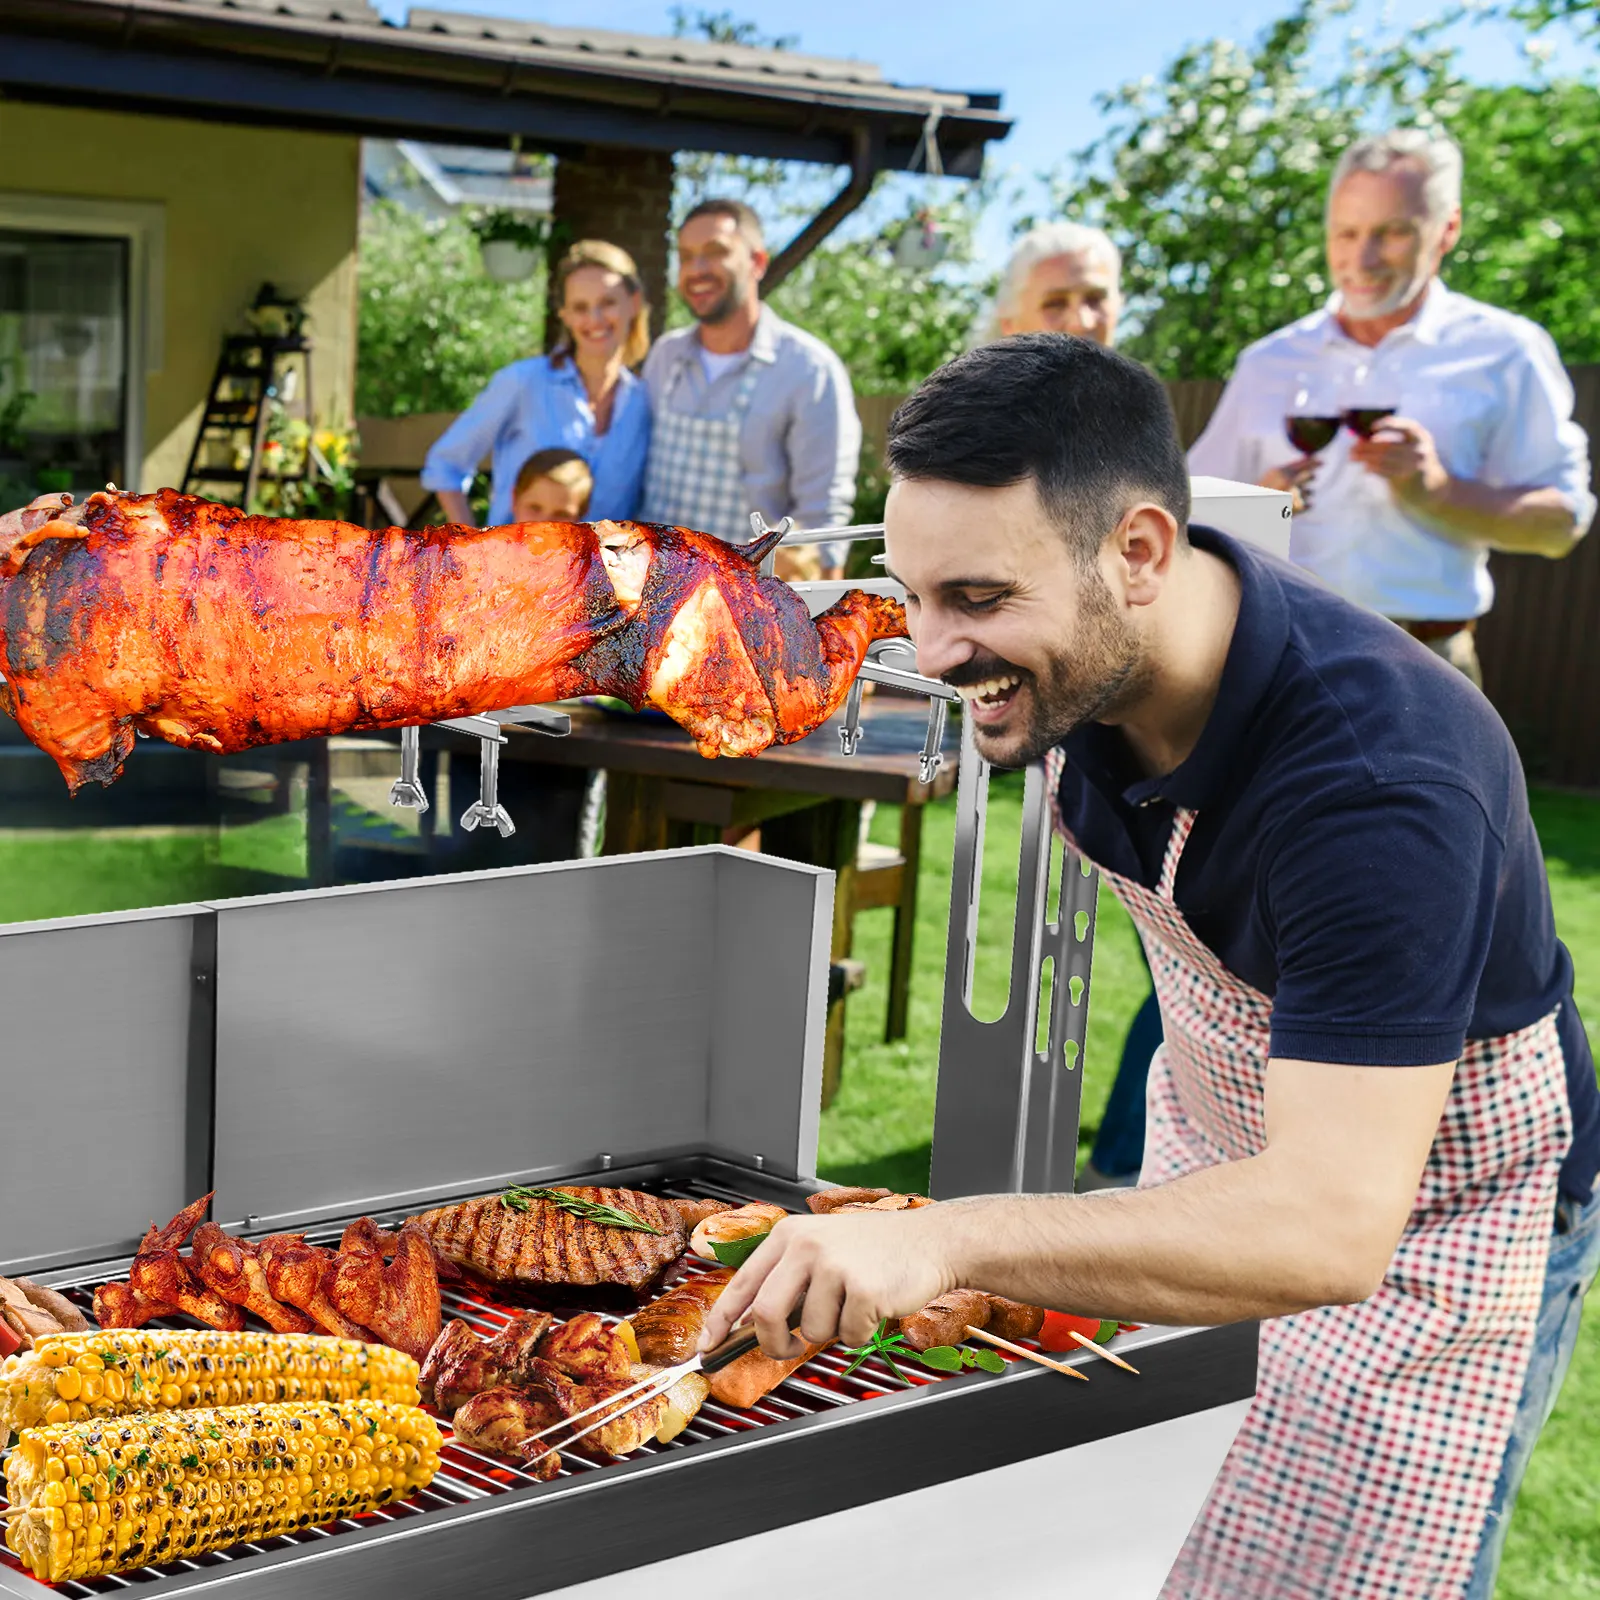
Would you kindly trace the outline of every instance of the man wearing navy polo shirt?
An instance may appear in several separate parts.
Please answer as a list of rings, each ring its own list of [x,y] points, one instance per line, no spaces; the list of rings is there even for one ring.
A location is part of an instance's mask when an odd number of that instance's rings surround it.
[[[1167,1038],[1151,1069],[1145,1163],[1137,1192],[975,1198],[909,1212],[786,1219],[734,1279],[707,1324],[710,1345],[749,1307],[770,1355],[790,1355],[789,1314],[803,1296],[803,1337],[863,1343],[882,1317],[907,1314],[956,1285],[1141,1323],[1198,1324],[1262,1318],[1258,1396],[1163,1591],[1177,1598],[1488,1597],[1520,1476],[1559,1389],[1600,1254],[1600,1100],[1514,747],[1492,708],[1464,678],[1395,626],[1336,597],[1315,579],[1203,528],[1190,528],[1186,467],[1163,388],[1138,365],[1086,341],[1038,334],[975,350],[934,375],[897,414],[889,435],[888,565],[904,583],[920,668],[961,688],[983,756],[1006,768],[1047,760],[1062,830],[1129,908],[1151,957]]]

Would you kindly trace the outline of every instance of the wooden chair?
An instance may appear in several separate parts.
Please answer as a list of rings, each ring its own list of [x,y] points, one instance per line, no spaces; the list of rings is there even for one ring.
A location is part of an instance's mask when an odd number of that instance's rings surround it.
[[[921,830],[923,807],[908,805],[902,807],[898,847],[863,841],[858,848],[849,909],[852,924],[856,914],[867,909],[892,908],[894,913],[885,1042],[891,1042],[906,1036],[915,929]]]

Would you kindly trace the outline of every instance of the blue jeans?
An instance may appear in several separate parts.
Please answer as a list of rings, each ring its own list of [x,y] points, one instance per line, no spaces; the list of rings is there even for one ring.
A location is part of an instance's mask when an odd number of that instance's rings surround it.
[[[1089,1160],[1105,1177],[1135,1180],[1141,1170],[1145,1139],[1146,1087],[1150,1063],[1163,1042],[1163,1028],[1158,1001],[1153,987],[1130,1024],[1116,1075]],[[1141,940],[1138,947],[1148,973],[1149,965]]]
[[[1564,1198],[1558,1204],[1533,1352],[1480,1544],[1473,1576],[1466,1592],[1466,1600],[1491,1600],[1511,1514],[1521,1481],[1540,1434],[1553,1409],[1572,1358],[1586,1294],[1600,1269],[1600,1195],[1599,1191],[1585,1206]]]

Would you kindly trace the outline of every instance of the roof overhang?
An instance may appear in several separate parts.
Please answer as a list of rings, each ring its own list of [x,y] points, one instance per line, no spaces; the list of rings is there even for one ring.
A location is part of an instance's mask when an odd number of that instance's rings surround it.
[[[922,133],[934,113],[940,163],[949,176],[978,176],[986,144],[1010,131],[997,97],[888,84],[875,68],[771,51],[556,29],[434,12],[414,12],[404,28],[385,24],[359,0],[347,7],[320,0],[298,10],[177,0],[0,0],[0,92],[9,97],[361,135],[472,144],[520,143],[557,154],[593,146],[700,150],[839,165],[858,163],[866,134],[875,170],[903,170],[922,165]]]

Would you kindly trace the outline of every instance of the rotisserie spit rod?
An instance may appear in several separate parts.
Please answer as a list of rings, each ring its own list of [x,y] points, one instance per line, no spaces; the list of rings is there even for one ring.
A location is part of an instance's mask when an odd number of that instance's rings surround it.
[[[703,755],[746,755],[807,736],[841,704],[873,640],[904,635],[904,613],[897,601],[853,590],[815,620],[787,584],[759,575],[759,563],[778,535],[740,549],[686,528],[618,522],[368,530],[345,522],[273,520],[164,489],[148,496],[101,492],[74,506],[66,495],[46,496],[0,519],[0,705],[57,761],[70,787],[115,781],[140,731],[183,746],[224,753],[276,742],[395,727],[592,694],[662,709],[691,733]]]

